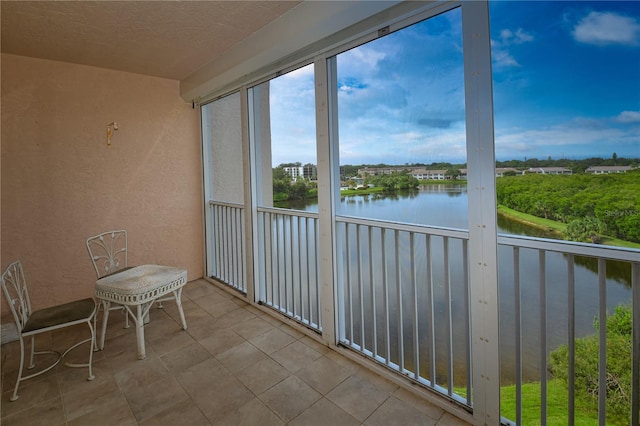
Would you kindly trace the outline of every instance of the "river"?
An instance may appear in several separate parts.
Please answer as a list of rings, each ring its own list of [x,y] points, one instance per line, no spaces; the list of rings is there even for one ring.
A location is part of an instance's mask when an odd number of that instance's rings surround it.
[[[467,187],[463,184],[448,183],[424,186],[418,191],[404,194],[384,195],[379,194],[342,196],[336,212],[340,215],[461,229],[468,229],[468,208]],[[523,380],[528,381],[540,379],[540,303],[538,253],[532,250],[520,249],[522,321],[521,330]],[[546,282],[547,346],[549,352],[567,341],[568,307],[566,258],[562,254],[548,252],[546,258]],[[502,385],[513,383],[515,375],[514,287],[512,252],[510,248],[500,246],[499,252],[500,343]],[[575,269],[576,295],[576,335],[579,337],[594,333],[594,319],[598,312],[598,287],[597,264],[594,260],[577,257]],[[607,261],[607,305],[610,311],[619,304],[631,302],[630,279],[630,268],[626,265]],[[498,216],[499,233],[549,238],[554,236],[541,230]],[[317,212],[317,202],[295,202],[286,206],[294,209]],[[454,325],[455,340],[464,341],[464,327]],[[455,364],[464,363],[464,359],[454,359]],[[465,378],[456,376],[455,381],[459,383]],[[456,370],[465,372],[461,364]],[[457,317],[454,311],[454,323]]]

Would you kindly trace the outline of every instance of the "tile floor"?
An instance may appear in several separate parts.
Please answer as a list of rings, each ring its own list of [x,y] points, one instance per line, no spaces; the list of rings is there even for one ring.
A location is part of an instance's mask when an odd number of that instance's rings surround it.
[[[87,370],[59,366],[43,376],[21,383],[18,401],[10,402],[18,366],[19,346],[16,341],[2,347],[2,376],[1,421],[2,425],[210,425],[372,425],[429,425],[448,426],[468,424],[462,421],[316,342],[311,338],[203,280],[197,280],[186,284],[183,303],[189,329],[181,330],[175,304],[167,301],[163,310],[152,308],[151,323],[145,329],[147,358],[142,361],[137,360],[134,327],[124,328],[124,315],[114,311],[110,317],[105,350],[94,354],[94,381],[86,381]],[[81,333],[88,335],[87,326],[42,336],[42,347],[50,344],[62,350]],[[83,345],[67,357],[71,360],[85,358],[87,345]]]

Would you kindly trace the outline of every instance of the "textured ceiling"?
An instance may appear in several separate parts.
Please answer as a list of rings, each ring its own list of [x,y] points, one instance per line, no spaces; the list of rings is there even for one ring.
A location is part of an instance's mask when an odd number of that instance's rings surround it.
[[[1,5],[1,52],[6,53],[100,67],[179,80],[183,79],[205,64],[214,60],[232,47],[297,5],[299,1],[40,1],[3,1]]]

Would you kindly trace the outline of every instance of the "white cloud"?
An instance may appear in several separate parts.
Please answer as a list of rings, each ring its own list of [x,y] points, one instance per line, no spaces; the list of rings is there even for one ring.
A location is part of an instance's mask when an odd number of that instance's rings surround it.
[[[514,32],[508,29],[503,29],[500,34],[502,44],[504,45],[521,44],[527,42],[533,41],[533,36],[523,31],[522,28],[519,28]]]
[[[616,121],[622,123],[640,123],[640,111],[622,111],[615,119]]]
[[[537,129],[505,128],[496,132],[496,157],[501,158],[514,157],[517,153],[535,156],[557,155],[562,152],[566,154],[578,154],[574,147],[590,146],[591,154],[595,155],[602,146],[621,146],[625,145],[632,146],[637,145],[638,139],[634,132],[625,131],[620,129],[596,125],[584,126],[584,120],[577,119],[573,121],[546,128]]]
[[[534,37],[530,34],[525,32],[522,28],[518,28],[515,32],[509,29],[504,29],[500,31],[500,36],[499,40],[491,40],[492,52],[492,58],[495,65],[501,67],[508,67],[521,66],[518,62],[511,54],[509,50],[509,46],[518,45],[533,41]]]
[[[580,42],[597,45],[606,45],[613,44],[634,45],[638,44],[638,37],[640,34],[640,24],[633,18],[624,16],[610,12],[592,12],[577,23],[572,33],[575,39]]]

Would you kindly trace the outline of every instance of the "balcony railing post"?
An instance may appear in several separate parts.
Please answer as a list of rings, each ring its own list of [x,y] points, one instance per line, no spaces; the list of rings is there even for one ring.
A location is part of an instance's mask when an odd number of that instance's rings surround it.
[[[494,142],[491,59],[491,40],[489,28],[488,1],[462,2],[466,123],[468,176],[469,230],[470,300],[473,371],[473,413],[476,424],[500,424],[499,308],[498,297],[497,236],[495,172],[495,151]]]

